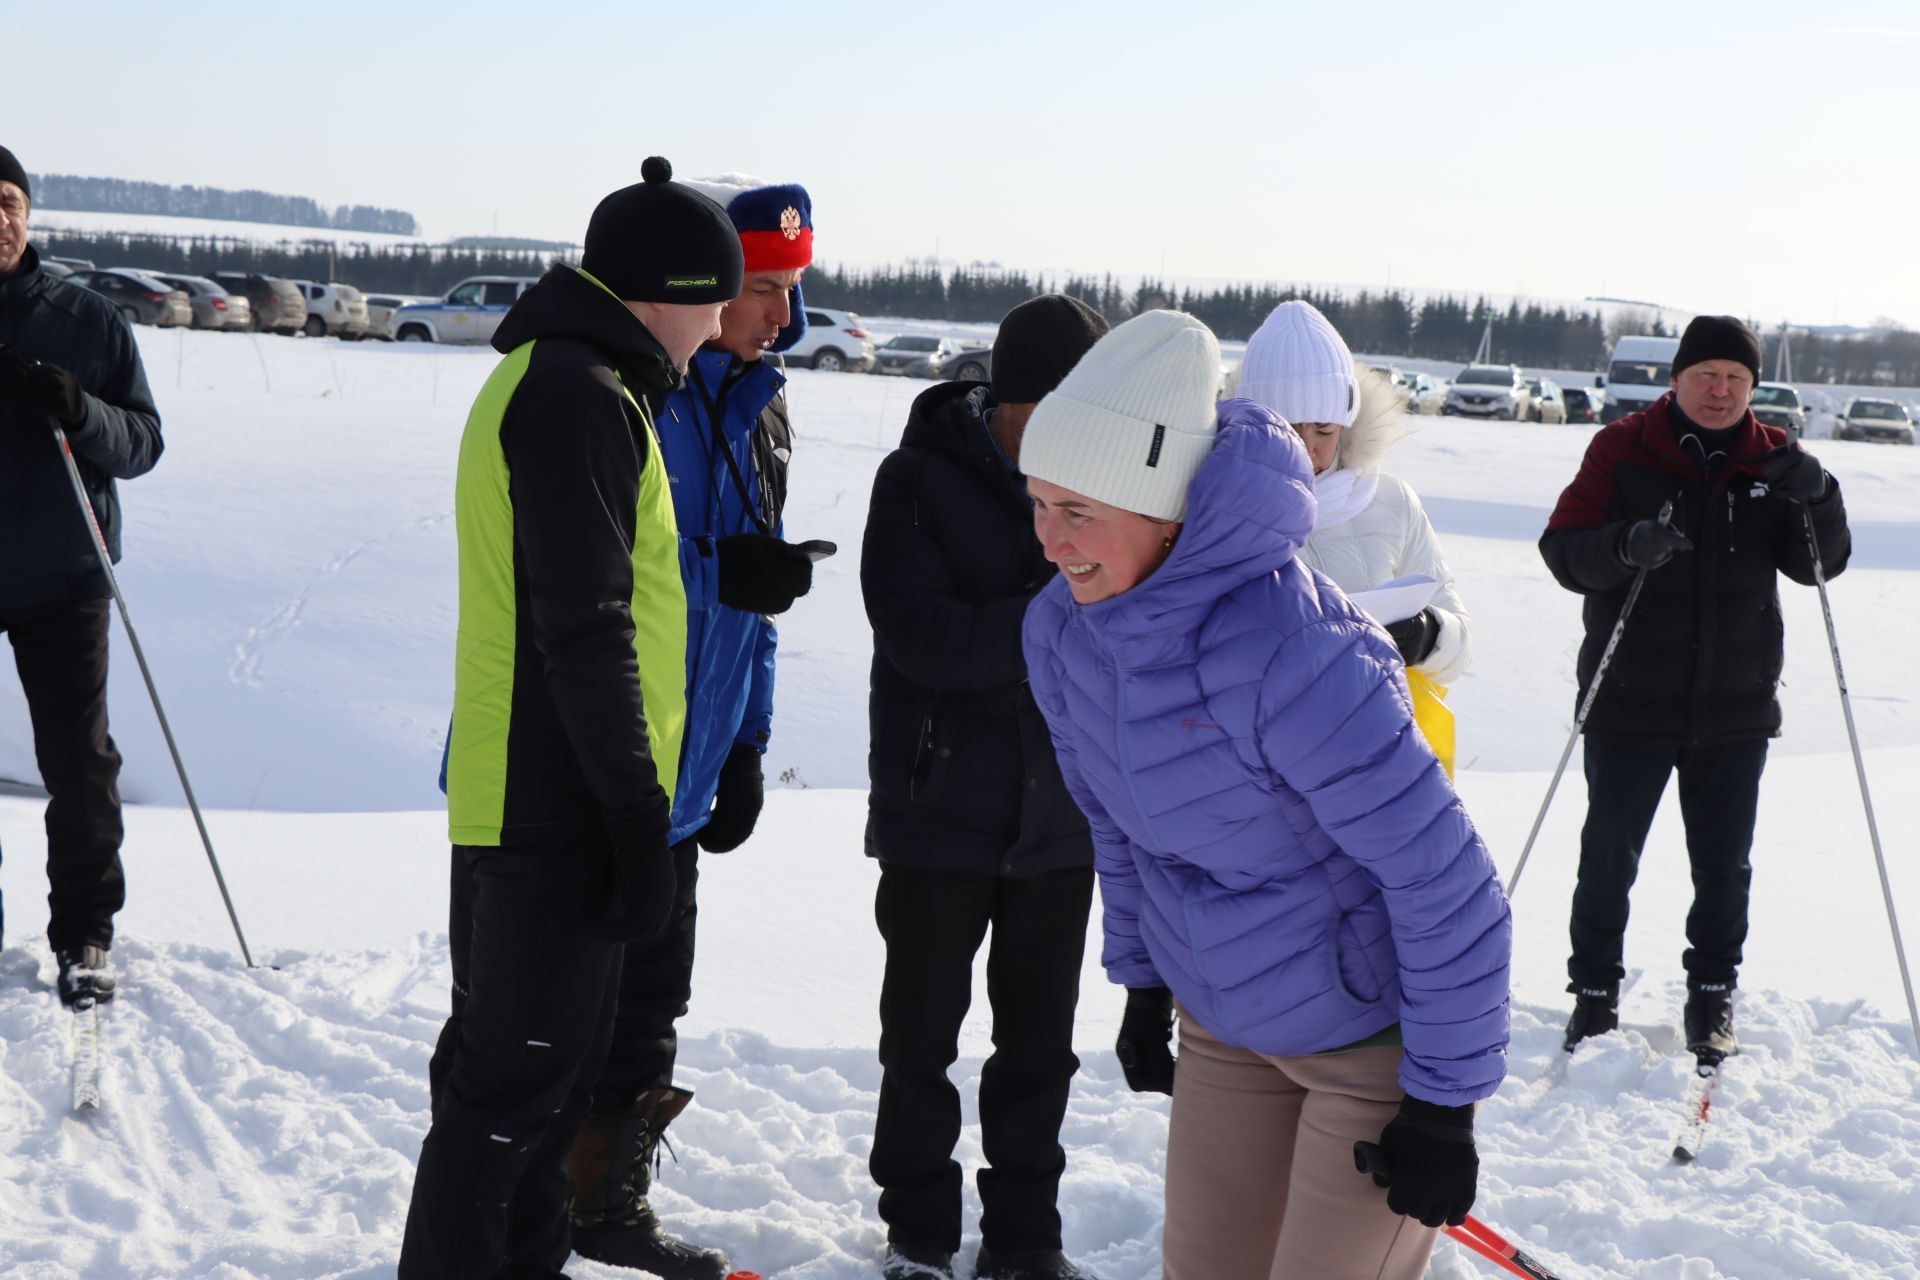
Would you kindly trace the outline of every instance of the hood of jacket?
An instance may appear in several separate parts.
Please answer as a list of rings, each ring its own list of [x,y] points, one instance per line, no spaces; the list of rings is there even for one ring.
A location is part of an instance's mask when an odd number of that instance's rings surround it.
[[[517,300],[502,321],[491,343],[503,355],[531,340],[569,336],[600,348],[625,378],[638,378],[642,385],[633,391],[664,392],[678,387],[682,375],[671,365],[665,348],[616,295],[573,267],[555,266]]]
[[[1297,433],[1272,411],[1249,399],[1231,399],[1218,402],[1216,443],[1190,485],[1187,517],[1173,549],[1155,573],[1125,593],[1080,608],[1095,631],[1112,644],[1187,636],[1222,597],[1250,580],[1272,573],[1293,558],[1312,533],[1317,508],[1309,456]],[[1063,577],[1049,586],[1048,591],[1065,592],[1069,586]]]

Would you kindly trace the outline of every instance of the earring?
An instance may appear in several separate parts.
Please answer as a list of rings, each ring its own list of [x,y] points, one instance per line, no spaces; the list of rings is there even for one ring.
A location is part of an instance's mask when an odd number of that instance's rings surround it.
[[[1171,550],[1174,544],[1173,536],[1169,535],[1163,538],[1163,550]]]

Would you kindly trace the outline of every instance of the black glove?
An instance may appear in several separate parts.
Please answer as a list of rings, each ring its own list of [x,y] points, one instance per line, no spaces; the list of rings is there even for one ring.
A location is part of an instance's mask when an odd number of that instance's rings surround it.
[[[806,594],[811,586],[813,562],[804,549],[767,534],[746,533],[721,538],[715,543],[718,560],[718,596],[721,604],[749,613],[778,614],[789,609],[797,598]]]
[[[710,821],[698,835],[700,848],[713,853],[730,853],[747,840],[753,831],[765,801],[761,751],[752,745],[736,743],[731,749],[721,769]]]
[[[77,426],[85,421],[86,413],[84,394],[72,374],[59,366],[37,360],[17,347],[0,346],[0,387],[13,399],[53,416],[66,426]]]
[[[1426,1227],[1461,1226],[1475,1201],[1479,1163],[1473,1137],[1473,1106],[1444,1106],[1404,1095],[1397,1115],[1382,1131],[1377,1150],[1368,1158],[1366,1144],[1356,1144],[1356,1156],[1363,1170],[1371,1170],[1375,1185],[1388,1189],[1388,1207],[1392,1212],[1417,1219]]]
[[[1693,549],[1690,541],[1680,532],[1653,520],[1642,520],[1629,525],[1622,534],[1619,549],[1620,558],[1629,566],[1636,569],[1656,569],[1666,564],[1677,551]]]
[[[1772,488],[1790,499],[1804,504],[1819,501],[1827,495],[1831,482],[1828,474],[1816,459],[1796,443],[1778,447],[1770,453],[1764,467],[1764,476]]]
[[[1136,1092],[1172,1093],[1176,1060],[1171,1051],[1173,1019],[1173,998],[1170,990],[1163,987],[1129,989],[1116,1049],[1129,1088]]]
[[[1431,655],[1439,637],[1440,626],[1438,617],[1430,606],[1412,617],[1386,625],[1386,630],[1394,642],[1407,666],[1415,666]]]
[[[613,852],[613,896],[605,913],[593,929],[605,941],[623,943],[652,939],[665,928],[677,898],[677,878],[672,851],[664,834],[656,841],[641,846],[618,849]]]

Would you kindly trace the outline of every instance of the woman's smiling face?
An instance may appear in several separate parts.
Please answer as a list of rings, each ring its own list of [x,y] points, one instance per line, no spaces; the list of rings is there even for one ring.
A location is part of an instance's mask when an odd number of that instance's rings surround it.
[[[1080,604],[1090,604],[1121,594],[1150,576],[1165,559],[1182,526],[1177,522],[1164,522],[1113,507],[1041,479],[1028,477],[1028,491],[1034,502],[1035,531],[1047,559],[1057,565],[1068,581],[1073,598]]]

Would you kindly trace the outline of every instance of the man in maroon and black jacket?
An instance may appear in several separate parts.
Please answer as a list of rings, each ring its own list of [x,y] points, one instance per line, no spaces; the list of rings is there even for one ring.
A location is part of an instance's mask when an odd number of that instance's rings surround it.
[[[1539,548],[1558,582],[1584,596],[1585,638],[1577,664],[1581,693],[1590,682],[1634,580],[1644,570],[1646,582],[1586,723],[1584,761],[1589,797],[1571,925],[1570,989],[1577,997],[1565,1047],[1615,1028],[1629,892],[1660,797],[1676,769],[1695,893],[1687,924],[1687,1047],[1706,1063],[1735,1052],[1731,998],[1748,926],[1749,854],[1768,742],[1783,721],[1775,690],[1783,663],[1783,628],[1776,573],[1808,586],[1815,582],[1810,524],[1827,578],[1843,571],[1852,548],[1839,486],[1812,456],[1757,420],[1747,407],[1759,374],[1761,343],[1736,317],[1699,316],[1688,326],[1673,363],[1670,394],[1598,432],[1550,519]],[[1658,518],[1671,502],[1670,523]]]

